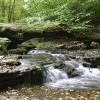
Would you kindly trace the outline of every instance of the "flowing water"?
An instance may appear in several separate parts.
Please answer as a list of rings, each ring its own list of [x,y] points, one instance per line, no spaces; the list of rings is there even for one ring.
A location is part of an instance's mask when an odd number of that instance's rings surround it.
[[[68,78],[68,76],[64,71],[60,71],[59,69],[52,68],[54,67],[48,68],[46,76],[46,81],[45,85],[47,86],[51,86],[61,88],[100,88],[100,70],[95,68],[91,69],[87,68],[84,68],[81,64],[77,69],[82,72],[83,72],[82,75],[72,78]]]
[[[65,60],[64,62],[65,64],[69,64],[75,67],[76,69],[80,74],[79,76],[69,78],[67,73],[63,70],[62,69],[54,68],[54,66],[52,64],[45,66],[46,69],[44,73],[44,85],[49,87],[50,86],[60,88],[89,88],[87,89],[95,88],[100,89],[100,69],[98,68],[94,68],[84,67],[82,64],[82,60],[80,59],[81,60],[76,60],[70,59],[72,60]],[[39,54],[43,53],[50,54],[57,57],[58,56],[64,56],[64,54],[53,54],[50,52],[38,50],[33,50],[28,53],[29,54]]]

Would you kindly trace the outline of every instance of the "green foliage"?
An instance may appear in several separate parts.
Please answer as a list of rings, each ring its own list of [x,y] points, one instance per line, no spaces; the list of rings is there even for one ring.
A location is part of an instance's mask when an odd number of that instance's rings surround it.
[[[36,0],[31,0],[28,6],[29,12],[30,12],[29,16],[35,16],[42,19],[39,20],[53,20],[51,21],[55,20],[63,22],[72,23],[85,23],[85,24],[93,22],[91,23],[97,23],[98,21],[100,22],[99,20],[100,16],[100,4],[99,0],[83,0],[85,1],[79,0],[40,0],[42,1]]]
[[[23,3],[24,5],[23,0],[0,0],[0,22],[11,22],[9,23],[14,22],[17,20],[21,20],[19,19],[23,18],[27,16],[24,16],[24,12]]]
[[[85,24],[94,23],[92,24],[99,23],[100,23],[100,0],[27,0],[27,2],[25,2],[25,0],[4,0],[0,0],[0,21],[3,22],[7,21],[9,13],[11,13],[11,21],[16,22],[14,21],[28,23],[41,22],[50,20],[51,21],[57,21],[64,22],[70,24],[84,23]],[[13,13],[9,12],[9,10],[12,10],[13,8]],[[14,1],[15,1],[15,5],[14,2]]]

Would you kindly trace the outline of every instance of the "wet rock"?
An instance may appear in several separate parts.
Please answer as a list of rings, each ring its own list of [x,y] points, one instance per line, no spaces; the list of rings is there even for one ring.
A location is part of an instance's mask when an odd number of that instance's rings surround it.
[[[65,49],[66,47],[66,45],[65,44],[62,44],[58,45],[54,48],[59,49]]]
[[[61,69],[65,67],[65,63],[64,65],[63,61],[60,61],[58,62],[53,65],[55,69],[56,68]]]
[[[20,57],[16,56],[11,56],[3,57],[5,56],[0,56],[1,61],[0,64],[0,87],[10,86],[20,84],[42,84],[43,82],[43,73],[45,68],[44,67],[45,65],[54,63],[55,61],[56,63],[56,58],[49,54],[36,54],[32,55],[22,55],[22,58],[20,54]]]
[[[86,48],[86,45],[83,43],[79,43],[79,44],[68,46],[69,51],[70,50],[73,50],[84,49]]]
[[[85,67],[90,67],[91,65],[91,63],[87,62],[83,62],[82,66],[83,65]]]
[[[93,41],[92,43],[91,41],[90,47],[93,48],[100,48],[100,44],[97,42]]]
[[[43,68],[42,64],[39,64],[37,60],[37,63],[32,63],[28,61],[23,59],[19,59],[19,60],[15,57],[8,57],[2,58],[1,56],[2,61],[1,59],[0,66],[0,88],[3,87],[5,87],[14,85],[23,84],[21,83],[25,84],[24,83],[28,84],[27,83],[34,84],[38,83],[36,84],[42,84],[43,82]],[[12,58],[14,59],[11,59]]]
[[[65,63],[60,61],[60,62],[57,63],[53,65],[55,69],[56,68],[61,69],[63,70],[67,73],[69,77],[73,77],[81,75],[79,74],[81,73],[77,71],[76,67],[78,67],[78,64],[74,62],[72,63],[69,61],[68,61]]]
[[[68,75],[70,77],[75,77],[80,75],[80,72],[78,72],[74,65],[70,63],[66,63],[64,68],[63,69]]]
[[[89,58],[84,58],[84,59],[87,63],[88,64],[89,62],[90,66],[88,67],[94,68],[98,68],[96,67],[100,66],[100,57],[94,57],[96,58],[91,57]]]

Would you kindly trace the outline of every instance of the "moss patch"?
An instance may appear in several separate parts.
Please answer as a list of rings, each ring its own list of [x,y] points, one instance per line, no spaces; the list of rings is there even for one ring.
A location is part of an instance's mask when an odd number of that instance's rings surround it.
[[[60,28],[59,23],[60,22],[43,22],[41,23],[37,23],[26,25],[27,24],[23,25],[17,25],[17,29],[22,30],[20,31],[31,32],[36,32],[41,33],[46,29],[50,29],[48,28],[53,29],[54,29],[58,27],[59,28]]]
[[[0,38],[0,45],[5,44],[10,42],[11,41],[7,38]]]
[[[100,42],[100,33],[98,32],[97,31],[95,27],[91,26],[74,26],[69,29],[70,35],[70,37],[75,39],[83,41],[87,40],[91,42],[91,41],[95,41]]]
[[[24,42],[18,45],[18,48],[22,48],[23,47],[27,49],[27,47],[34,47],[30,49],[34,49],[35,46],[37,49],[52,49],[56,47],[57,45],[62,44],[68,44],[66,43],[70,40],[66,40],[68,39],[66,38],[61,37],[63,38],[54,39],[50,38],[52,39],[48,38],[49,39],[43,38],[34,38]]]
[[[24,48],[18,48],[16,49],[12,49],[8,51],[10,54],[24,54],[28,51]]]

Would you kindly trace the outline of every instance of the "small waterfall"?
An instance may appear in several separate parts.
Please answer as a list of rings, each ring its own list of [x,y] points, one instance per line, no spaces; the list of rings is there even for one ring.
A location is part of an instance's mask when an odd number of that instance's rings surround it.
[[[100,69],[96,68],[90,68],[92,69],[84,67],[81,63],[80,63],[76,61],[75,63],[75,60],[70,60],[72,61],[67,61],[64,63],[68,63],[73,64],[74,68],[75,67],[78,72],[83,73],[79,75],[81,76],[78,76],[70,78],[68,76],[64,71],[60,69],[56,69],[51,65],[47,67],[45,73],[44,72],[45,76],[45,84],[46,86],[50,86],[60,88],[100,88]]]
[[[54,64],[45,65],[44,78],[44,85],[49,86],[60,88],[100,88],[100,70],[99,68],[95,68],[85,67],[83,65],[83,61],[84,63],[83,59],[66,59],[66,56],[63,54],[55,54],[47,51],[41,50],[31,50],[33,51],[29,51],[28,54],[49,54],[57,58],[57,57],[64,58],[63,61],[64,65],[65,63],[66,65],[63,69],[63,67],[62,65],[59,69],[58,67],[56,68],[52,65]],[[73,77],[69,77],[69,74],[71,73],[76,74],[74,73],[75,71],[79,72],[79,75],[77,75]],[[68,73],[68,71],[70,71],[71,69],[71,72]]]
[[[68,75],[63,71],[62,70],[56,69],[52,66],[48,67],[47,67],[44,73],[45,78],[45,82],[47,83],[51,82],[54,83],[60,80],[64,79],[68,79]]]

